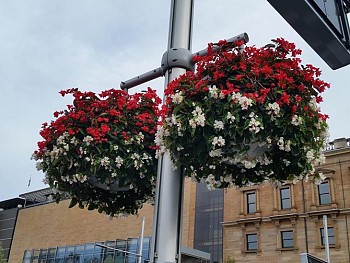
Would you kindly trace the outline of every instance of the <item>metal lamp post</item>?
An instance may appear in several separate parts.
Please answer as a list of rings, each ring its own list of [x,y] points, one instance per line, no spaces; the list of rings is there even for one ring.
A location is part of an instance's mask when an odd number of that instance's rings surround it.
[[[173,164],[169,154],[165,153],[159,160],[158,164],[156,193],[151,250],[150,258],[151,262],[164,263],[180,262],[181,236],[181,225],[182,205],[184,181],[184,175],[182,170],[173,170]],[[168,49],[164,54],[161,61],[161,67],[150,71],[121,83],[120,87],[125,90],[161,76],[165,76],[165,86],[174,79],[183,74],[188,70],[194,71],[195,66],[192,61],[193,55],[203,55],[207,54],[207,49],[191,54],[191,42],[194,0],[172,0],[171,5],[170,22],[168,44]],[[227,40],[227,42],[234,42],[238,40],[242,40],[248,43],[248,35],[244,33]]]

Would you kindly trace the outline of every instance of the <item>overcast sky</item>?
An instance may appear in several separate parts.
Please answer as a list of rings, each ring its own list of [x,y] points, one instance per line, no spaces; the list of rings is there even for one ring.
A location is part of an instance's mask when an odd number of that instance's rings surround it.
[[[33,191],[45,187],[42,182],[43,174],[35,169],[35,161],[30,159],[32,153],[36,148],[36,143],[40,140],[39,131],[42,123],[52,121],[54,111],[64,109],[66,104],[71,103],[70,97],[63,98],[57,93],[61,90],[73,87],[98,92],[106,89],[119,87],[120,82],[160,66],[160,60],[167,47],[170,6],[170,0],[150,0],[146,1],[134,0],[94,0],[5,0],[0,2],[0,82],[1,92],[0,115],[0,201],[15,197],[22,193]],[[247,32],[250,38],[250,45],[262,46],[270,42],[270,39],[282,37],[297,44],[303,51],[302,59],[304,64],[313,64],[323,71],[322,79],[331,83],[331,88],[324,96],[324,102],[320,108],[331,116],[329,121],[331,140],[342,137],[350,137],[349,66],[335,71],[331,70],[305,42],[265,0],[244,1],[232,0],[196,0],[195,6],[192,52],[205,48],[208,42],[213,42]],[[151,86],[162,94],[164,79],[159,79],[141,86],[141,89]],[[31,177],[31,183],[28,188],[28,182]]]

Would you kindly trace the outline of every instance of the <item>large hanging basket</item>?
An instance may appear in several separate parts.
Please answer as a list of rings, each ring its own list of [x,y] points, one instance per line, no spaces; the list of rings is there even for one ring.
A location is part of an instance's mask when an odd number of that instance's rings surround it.
[[[273,43],[261,48],[251,47],[240,48],[241,43],[236,43],[236,47],[229,46],[224,40],[217,44],[220,48],[218,52],[211,52],[212,45],[208,45],[209,55],[204,57],[197,57],[197,69],[195,73],[189,72],[170,83],[165,91],[166,99],[164,125],[158,132],[157,141],[161,151],[168,150],[175,165],[184,167],[186,175],[207,183],[209,188],[223,188],[235,185],[239,186],[271,180],[276,181],[296,180],[313,175],[316,180],[323,177],[315,172],[314,166],[324,161],[322,152],[327,132],[326,115],[321,114],[317,104],[323,99],[318,95],[330,86],[318,78],[320,74],[320,70],[310,65],[302,66],[298,57],[301,52],[293,44],[278,38]]]
[[[158,108],[161,101],[154,91],[150,89],[144,92],[130,95],[123,91],[111,89],[103,92],[98,95],[92,92],[82,92],[76,89],[71,89],[60,93],[64,96],[69,93],[74,96],[73,105],[68,105],[68,109],[54,114],[56,119],[49,124],[44,123],[40,133],[44,140],[38,143],[39,149],[32,155],[38,162],[37,167],[45,173],[45,180],[55,191],[54,199],[58,202],[65,196],[71,198],[70,208],[77,204],[82,208],[94,209],[112,216],[119,213],[128,214],[135,214],[145,202],[153,199],[156,176],[157,164],[155,157],[155,145],[154,141],[159,113]]]

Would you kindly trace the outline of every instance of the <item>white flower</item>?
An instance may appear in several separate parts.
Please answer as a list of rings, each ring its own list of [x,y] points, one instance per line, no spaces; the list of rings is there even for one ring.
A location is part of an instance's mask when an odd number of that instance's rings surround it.
[[[252,161],[243,160],[242,162],[245,168],[247,169],[251,169],[255,167],[256,166],[256,162]]]
[[[110,163],[109,157],[106,157],[102,158],[100,162],[101,164],[101,166],[107,167]]]
[[[286,159],[283,159],[284,164],[287,166],[289,166],[291,162]]]
[[[115,159],[116,167],[119,168],[121,167],[123,163],[123,159],[119,156],[118,155]]]
[[[265,129],[264,128],[261,122],[254,118],[255,117],[254,112],[250,120],[249,125],[249,130],[255,133],[258,133],[261,129]],[[251,117],[251,114],[250,115]]]
[[[217,150],[213,150],[209,152],[209,156],[212,157],[221,157],[222,155],[222,150],[220,149],[215,149]]]
[[[326,177],[323,173],[319,173],[318,176],[315,176],[314,181],[315,184],[318,185],[322,183],[326,178]]]
[[[215,187],[214,188],[215,180],[215,176],[213,174],[209,174],[207,178],[206,177],[205,182],[207,185],[208,189],[214,189]]]
[[[291,142],[290,140],[286,140],[285,143],[284,150],[287,152],[291,151],[291,146],[290,148]]]
[[[87,143],[85,144],[87,145],[91,145],[89,144],[93,141],[93,137],[88,135],[89,136],[87,136],[83,138],[83,142]]]
[[[291,124],[297,126],[298,126],[303,123],[303,118],[299,116],[295,115],[292,116]]]
[[[315,97],[311,99],[309,103],[309,107],[313,110],[317,110],[318,109],[316,99]]]
[[[192,128],[196,128],[197,124],[198,125],[203,127],[205,124],[205,116],[202,109],[200,107],[196,106],[195,110],[192,111],[193,117],[193,118],[189,120],[189,124]]]
[[[224,128],[224,123],[221,121],[219,121],[215,120],[214,123],[214,129],[221,130],[225,129]]]
[[[177,149],[177,151],[180,151],[184,149],[184,147],[180,146],[178,146]]]
[[[74,136],[70,141],[70,143],[74,145],[75,146],[76,146],[80,143],[79,142]]]
[[[175,104],[179,104],[183,101],[184,97],[183,96],[183,92],[181,91],[177,91],[175,94],[171,95],[172,102]]]
[[[268,110],[268,114],[275,116],[277,116],[280,112],[280,107],[278,103],[276,102],[272,103],[269,103],[267,107],[265,108]]]
[[[253,100],[244,96],[242,96],[242,97],[238,99],[238,103],[239,103],[242,109],[242,110],[246,110],[247,109],[251,106],[252,106],[252,104]]]
[[[307,151],[306,155],[307,161],[311,163],[315,158],[314,155],[314,150],[312,149],[308,151]]]
[[[229,123],[233,123],[235,120],[235,118],[230,111],[229,113],[228,111],[227,116],[228,117],[226,117],[229,122]]]
[[[221,136],[217,137],[214,137],[212,143],[213,146],[220,146],[218,147],[223,146],[225,145],[225,139]]]
[[[221,90],[219,96],[220,99],[224,99],[226,95],[225,96],[225,92],[224,94]]]
[[[140,155],[138,153],[134,153],[131,155],[131,159],[135,160],[139,160],[140,159]]]
[[[219,92],[218,94],[219,90],[214,84],[212,87],[209,87],[209,93],[210,97],[215,98],[213,99],[217,99],[219,96]]]

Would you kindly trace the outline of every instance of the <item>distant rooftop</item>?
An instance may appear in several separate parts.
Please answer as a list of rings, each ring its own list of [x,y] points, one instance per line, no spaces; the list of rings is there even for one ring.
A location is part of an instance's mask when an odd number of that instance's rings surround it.
[[[350,148],[350,138],[338,138],[340,139],[335,139],[334,141],[327,143],[326,148],[325,146],[325,151],[328,151],[341,149],[346,148]]]
[[[42,189],[26,193],[20,194],[19,197],[14,198],[1,201],[0,202],[0,209],[6,210],[18,207],[24,207],[42,204],[45,203],[52,202],[51,194],[54,192],[49,188],[45,188],[43,189]]]

